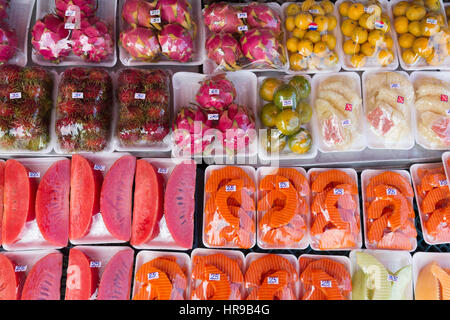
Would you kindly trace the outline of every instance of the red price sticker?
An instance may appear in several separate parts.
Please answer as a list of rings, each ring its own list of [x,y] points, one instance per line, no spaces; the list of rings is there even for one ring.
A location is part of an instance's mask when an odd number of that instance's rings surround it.
[[[444,102],[448,102],[448,96],[443,94],[441,94],[441,101]]]
[[[352,104],[347,103],[345,107],[345,111],[352,111]]]
[[[397,104],[398,103],[404,104],[404,97],[400,96],[398,96],[397,100]]]

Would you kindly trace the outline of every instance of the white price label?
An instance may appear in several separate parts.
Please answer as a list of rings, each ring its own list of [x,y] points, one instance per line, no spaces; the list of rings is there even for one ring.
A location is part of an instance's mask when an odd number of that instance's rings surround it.
[[[447,116],[450,116],[450,109],[447,109],[446,112]]]
[[[100,268],[102,264],[101,265],[101,261],[91,261],[90,264],[90,268]]]
[[[94,165],[94,170],[99,171],[105,171],[105,165],[94,164],[96,165]]]
[[[391,88],[400,88],[400,84],[398,83],[392,83],[391,86]]]
[[[153,273],[148,273],[147,277],[149,281],[150,280],[159,279],[159,272],[151,272]]]
[[[29,172],[29,178],[40,178],[40,172]]]
[[[134,99],[135,98],[137,100],[145,100],[146,96],[146,94],[144,93],[135,93]]]
[[[156,10],[150,10],[150,15],[153,16],[160,16],[160,10],[158,9]]]
[[[374,8],[372,7],[365,7],[364,10],[365,13],[372,13],[374,10]]]
[[[388,279],[386,280],[393,282],[397,282],[398,280],[398,276],[393,275],[389,274],[388,277]]]
[[[76,29],[76,25],[75,23],[71,23],[67,22],[69,23],[65,23],[64,28],[68,30],[72,30]]]
[[[345,192],[344,189],[340,188],[337,188],[333,189],[334,196],[335,195],[344,195]]]
[[[22,97],[22,93],[20,92],[13,92],[15,93],[10,93],[10,98],[11,100],[16,99],[21,99]]]
[[[238,26],[238,31],[240,32],[244,31],[248,31],[248,26],[246,25],[242,25],[244,26]]]
[[[432,18],[427,18],[426,21],[426,23],[435,25],[437,24],[437,20]]]
[[[293,100],[291,99],[287,99],[289,100],[282,100],[282,105],[283,107],[287,107],[291,106],[292,108],[293,104]]]
[[[211,88],[210,90],[209,88],[209,95],[219,95],[220,93],[220,89],[215,88]]]
[[[246,19],[247,17],[247,13],[245,12],[239,12],[241,13],[237,13],[237,17],[240,19]]]
[[[441,187],[448,186],[448,180],[444,179],[445,180],[439,180],[439,184]]]
[[[393,196],[396,196],[397,194],[397,190],[393,188],[387,188],[386,191],[386,195],[391,196],[389,195]]]
[[[219,114],[208,114],[208,120],[213,121],[219,120]]]
[[[236,192],[237,188],[236,190],[236,185],[226,185],[225,190],[227,192]]]
[[[320,286],[323,288],[331,288],[332,286],[332,282],[328,280],[321,280],[320,282]]]
[[[282,189],[286,189],[290,187],[290,186],[289,182],[279,182],[279,188]]]
[[[72,92],[72,99],[83,99],[84,97],[84,93],[82,92]]]
[[[311,9],[310,8],[309,13],[314,14],[319,14],[319,10],[317,9]]]
[[[346,120],[342,120],[342,126],[351,126],[352,124],[350,119],[344,119]]]
[[[65,16],[68,17],[75,17],[76,15],[76,11],[68,9],[68,10],[65,11]]]
[[[279,283],[279,278],[277,277],[268,277],[267,280],[267,284],[276,285],[280,284]]]
[[[150,23],[157,23],[157,24],[161,23],[161,18],[159,17],[153,17],[155,18],[150,18]]]
[[[25,272],[27,269],[27,265],[16,265],[15,268],[15,272]]]
[[[209,281],[220,281],[220,274],[216,274],[213,273],[209,274]]]
[[[166,168],[158,168],[158,173],[163,174],[167,174],[168,173],[168,169]]]

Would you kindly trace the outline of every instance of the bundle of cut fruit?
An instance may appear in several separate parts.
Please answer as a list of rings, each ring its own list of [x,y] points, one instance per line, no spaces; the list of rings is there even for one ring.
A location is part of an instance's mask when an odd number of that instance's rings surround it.
[[[215,67],[213,71],[224,70],[228,70],[232,71],[242,69],[284,69],[286,64],[286,59],[285,48],[282,42],[283,36],[280,13],[269,5],[255,2],[245,5],[232,4],[225,2],[216,2],[206,7],[203,11],[204,22],[209,31],[206,41],[206,47],[208,58],[214,63]]]
[[[206,245],[213,247],[224,247],[248,249],[254,246],[256,237],[255,216],[255,210],[256,210],[254,197],[255,189],[255,184],[252,178],[245,170],[239,167],[227,166],[222,168],[213,170],[205,182],[206,202],[204,212],[204,221],[203,238]]]
[[[0,3],[0,64],[6,63],[14,57],[18,49],[18,38],[16,32],[16,30],[11,27],[6,20],[8,19],[8,8],[10,5],[10,0],[1,0]]]
[[[155,62],[163,57],[167,60],[185,63],[191,61],[196,53],[195,50],[194,39],[196,35],[196,26],[193,20],[191,4],[188,0],[157,0],[153,1],[135,0],[125,0],[122,9],[122,17],[124,21],[128,26],[121,32],[120,37],[121,46],[125,49],[129,56],[126,60],[127,63],[133,60],[151,62]]]
[[[112,60],[115,42],[112,28],[104,21],[95,16],[97,9],[97,0],[54,0],[55,9],[55,13],[48,13],[37,20],[32,30],[32,44],[36,53],[44,59],[57,64],[62,62],[72,53],[76,56],[80,57],[83,61],[95,63]]]
[[[119,116],[117,128],[117,135],[120,145],[127,147],[134,146],[138,147],[154,145],[162,142],[169,132],[169,77],[163,70],[147,70],[125,69],[120,71],[118,82],[118,90],[117,94],[120,105],[119,110]]]
[[[65,70],[59,85],[56,112],[56,133],[58,138],[59,148],[64,152],[68,153],[82,151],[98,152],[104,150],[109,142],[112,110],[112,81],[107,72],[101,69],[93,68],[81,68],[78,67]]]
[[[350,172],[336,169],[330,169],[332,170],[316,171],[309,172],[312,196],[311,213],[311,226],[310,230],[311,238],[311,246],[320,250],[329,250],[359,248],[361,244],[359,202],[358,189],[357,182]]]
[[[0,148],[8,150],[14,150],[39,151],[47,148],[50,138],[49,129],[52,105],[53,79],[49,72],[38,67],[27,67],[23,68],[13,65],[0,66]]]
[[[331,258],[314,258],[311,256],[307,257],[299,257],[300,271],[300,279],[303,294],[301,300],[348,300],[352,291],[352,281],[349,272],[344,264],[334,260]]]
[[[412,204],[412,200],[414,193],[409,180],[399,172],[387,171],[383,171],[385,172],[370,174],[370,177],[363,179],[365,212],[366,246],[369,248],[399,250],[413,250],[416,242],[417,231],[414,224],[415,214]]]
[[[182,107],[177,114],[173,126],[173,134],[172,138],[175,145],[175,154],[200,155],[209,155],[213,154],[218,155],[242,153],[246,152],[256,137],[255,124],[255,120],[253,112],[246,106],[235,103],[237,93],[234,84],[223,74],[219,74],[206,78],[202,83],[194,98],[199,105],[193,105]]]
[[[417,279],[415,283],[415,300],[450,300],[450,269],[442,267],[437,261],[432,261],[420,270]]]
[[[192,282],[191,291],[191,300],[242,300],[243,292],[242,292],[244,280],[244,276],[242,270],[242,265],[237,258],[221,253],[216,253],[214,254],[193,256],[192,261],[192,267],[191,278]]]
[[[280,255],[270,254],[265,254],[254,258],[248,266],[245,275],[245,287],[250,291],[247,300],[296,300],[297,298],[296,288],[299,277],[295,265],[286,257]]]
[[[309,210],[309,202],[310,190],[308,181],[297,169],[291,168],[279,168],[262,178],[259,185],[258,196],[258,239],[265,248],[298,248],[302,243],[307,231],[307,222]]]

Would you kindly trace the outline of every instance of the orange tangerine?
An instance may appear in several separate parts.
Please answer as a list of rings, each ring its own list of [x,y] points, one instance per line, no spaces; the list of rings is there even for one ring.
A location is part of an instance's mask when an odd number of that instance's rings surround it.
[[[408,28],[408,32],[415,36],[415,37],[419,37],[422,36],[420,22],[418,21],[413,21],[409,23]]]
[[[361,17],[358,22],[361,27],[371,30],[375,28],[376,16],[368,13],[364,13]]]
[[[328,31],[330,31],[334,30],[337,25],[337,20],[335,16],[329,15],[327,16],[328,22]]]
[[[402,34],[408,32],[408,28],[409,20],[405,17],[404,16],[400,16],[400,17],[395,18],[394,23],[394,27],[396,32],[400,34]]]
[[[287,16],[293,16],[301,12],[301,8],[299,4],[297,3],[292,3],[288,5],[285,12]]]
[[[431,10],[432,11],[439,11],[441,8],[440,1],[438,0],[425,0],[424,3],[427,9]]]
[[[368,42],[362,44],[360,48],[361,53],[368,57],[372,57],[374,54],[376,50],[376,46]]]
[[[359,53],[360,49],[360,45],[352,40],[348,39],[350,40],[346,40],[343,45],[343,50],[345,54],[349,55],[353,55]]]
[[[361,44],[367,41],[368,35],[368,34],[367,30],[363,28],[358,26],[353,31],[351,38],[355,43]]]
[[[331,67],[336,65],[337,64],[339,60],[338,56],[335,51],[331,51],[324,59],[324,63],[327,67]]]
[[[287,50],[294,53],[298,51],[298,39],[294,37],[291,37],[287,40],[286,44]]]
[[[392,37],[388,36],[390,35],[385,35],[383,40],[385,47],[391,50],[393,49],[394,42],[393,41]]]
[[[409,6],[406,11],[405,14],[407,19],[411,21],[415,21],[420,20],[424,18],[426,14],[426,10],[422,5],[416,4],[412,4],[414,5]]]
[[[329,14],[333,13],[334,9],[334,6],[332,2],[328,0],[325,0],[320,3],[320,4],[323,9],[325,13],[325,14]]]
[[[410,4],[408,1],[401,1],[397,3],[392,7],[392,12],[394,16],[394,17],[403,16],[406,14],[406,10],[409,8]]]
[[[353,20],[359,20],[360,18],[364,13],[364,5],[360,3],[353,3],[348,9],[348,17]]]
[[[289,58],[290,65],[290,69],[296,71],[301,71],[307,68],[307,64],[306,60],[301,54],[297,53],[292,53]]]
[[[327,17],[322,15],[319,15],[314,17],[313,22],[317,24],[317,30],[318,32],[322,32],[328,30],[328,19]]]
[[[420,25],[420,29],[422,36],[426,36],[428,37],[432,36],[436,34],[440,31],[440,26],[438,23],[437,19],[433,18],[429,17],[431,18],[425,18],[421,20]]]
[[[295,16],[295,23],[296,27],[303,30],[307,30],[311,22],[312,23],[313,22],[313,18],[311,14],[307,12],[301,12]]]
[[[303,38],[306,32],[306,30],[298,29],[300,28],[296,28],[292,31],[292,35],[295,37],[299,39]]]
[[[405,63],[409,65],[411,65],[417,62],[419,58],[419,55],[415,53],[410,49],[405,49],[402,54],[402,58]]]
[[[321,37],[320,32],[316,30],[307,30],[303,38],[309,40],[314,43],[320,41]]]
[[[301,8],[301,10],[305,12],[309,11],[309,10],[312,6],[316,4],[316,1],[314,0],[306,0],[302,3]]]
[[[394,55],[392,51],[387,49],[384,49],[379,52],[377,57],[380,64],[380,65],[385,66],[386,66],[392,63],[394,59]]]
[[[438,66],[442,64],[444,61],[446,56],[445,55],[441,50],[441,52],[433,49],[431,55],[426,58],[426,62],[430,65],[434,66]]]
[[[398,39],[399,46],[406,49],[411,48],[415,39],[415,38],[412,34],[408,33],[403,33]]]
[[[369,33],[368,38],[368,42],[375,46],[377,46],[377,44],[382,42],[384,39],[384,35],[382,31],[378,30],[371,30]]]
[[[341,30],[343,35],[349,37],[351,37],[352,34],[354,29],[358,26],[358,23],[351,19],[347,19],[343,21],[341,25]]]
[[[313,52],[319,57],[324,57],[326,54],[328,49],[327,48],[327,44],[324,42],[321,41],[314,44]]]
[[[313,15],[324,15],[325,13],[324,9],[318,4],[313,4],[308,11],[310,13]]]
[[[367,59],[365,55],[363,54],[354,54],[350,59],[350,61],[353,67],[355,68],[359,68],[363,67],[366,63]]]
[[[292,32],[295,28],[296,27],[295,22],[295,17],[293,16],[288,16],[286,19],[285,24],[286,30],[290,32]]]
[[[336,38],[331,34],[325,34],[321,36],[321,41],[326,43],[328,48],[328,49],[333,50],[335,48],[336,44]]]
[[[313,42],[307,39],[303,39],[298,42],[298,53],[306,57],[311,55],[313,51]]]
[[[352,3],[349,1],[345,1],[341,3],[339,7],[339,12],[342,17],[347,17],[348,15],[348,10]]]
[[[426,59],[427,58],[433,53],[433,47],[429,45],[429,39],[425,37],[421,37],[415,39],[412,46],[413,51],[420,56]]]

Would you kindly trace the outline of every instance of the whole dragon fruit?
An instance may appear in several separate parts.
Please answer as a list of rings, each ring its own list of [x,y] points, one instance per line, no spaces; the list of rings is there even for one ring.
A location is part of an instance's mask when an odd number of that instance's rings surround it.
[[[6,23],[0,23],[0,63],[6,63],[14,56],[17,49],[18,41],[17,36],[15,30],[10,28]]]
[[[6,19],[8,15],[7,13],[7,9],[9,6],[9,4],[10,0],[0,0],[0,20]]]
[[[238,41],[231,34],[225,33],[214,33],[206,40],[206,47],[208,58],[214,61],[218,65],[228,70],[236,70],[240,69],[239,62],[243,58],[243,54]]]
[[[135,27],[139,26],[147,28],[154,28],[161,31],[161,21],[160,14],[156,11],[156,2],[149,2],[141,0],[126,0],[123,6],[122,11],[122,16],[125,22],[127,22],[130,26]]]
[[[168,23],[177,23],[184,27],[185,29],[190,30],[192,29],[192,20],[190,12],[191,6],[189,2],[185,0],[159,0],[156,7],[160,12],[162,20]]]
[[[280,42],[276,37],[275,33],[268,29],[260,29],[252,29],[245,33],[240,40],[241,46],[244,56],[250,60],[250,62],[267,66],[281,66],[285,64],[286,60],[283,48]]]
[[[232,104],[236,96],[236,90],[233,84],[227,78],[226,80],[225,74],[218,74],[202,82],[200,87],[196,95],[195,99],[199,104],[201,108],[205,110],[218,111],[222,111],[231,104]]]
[[[203,12],[204,22],[211,32],[217,33],[222,32],[231,33],[235,33],[239,32],[239,27],[244,25],[243,20],[239,18],[240,10],[226,2],[217,2],[212,4],[205,8]]]
[[[87,19],[83,19],[80,24],[81,28],[72,31],[71,40],[74,54],[81,57],[85,60],[92,62],[99,62],[104,60],[110,56],[113,52],[113,48],[114,44],[111,30],[108,27],[105,23],[96,17],[92,17]]]
[[[170,59],[181,62],[187,62],[192,59],[193,51],[193,40],[191,34],[185,29],[181,25],[173,23],[175,24],[168,24],[164,26],[158,36],[159,41],[161,48],[162,53]]]
[[[131,28],[125,31],[120,34],[120,41],[124,49],[134,58],[138,60],[147,61],[154,61],[159,55],[161,51],[157,36],[154,33],[151,29],[144,28],[140,27]]]
[[[251,28],[264,28],[273,30],[275,33],[279,33],[281,29],[281,18],[278,13],[265,4],[260,4],[256,2],[253,2],[249,5],[244,7],[243,10],[247,15],[247,22]]]
[[[256,135],[255,128],[255,121],[254,116],[249,113],[246,107],[234,103],[229,106],[229,108],[223,112],[219,120],[218,129],[223,133],[223,144],[226,150],[231,151],[238,151],[243,149],[251,143]]]
[[[59,17],[64,18],[68,16],[68,11],[80,11],[80,18],[84,18],[94,16],[97,9],[97,0],[55,0],[56,13]]]
[[[56,63],[71,53],[71,49],[68,38],[69,36],[69,30],[65,29],[64,20],[53,14],[49,14],[37,21],[32,30],[32,44],[35,50],[46,59]]]

